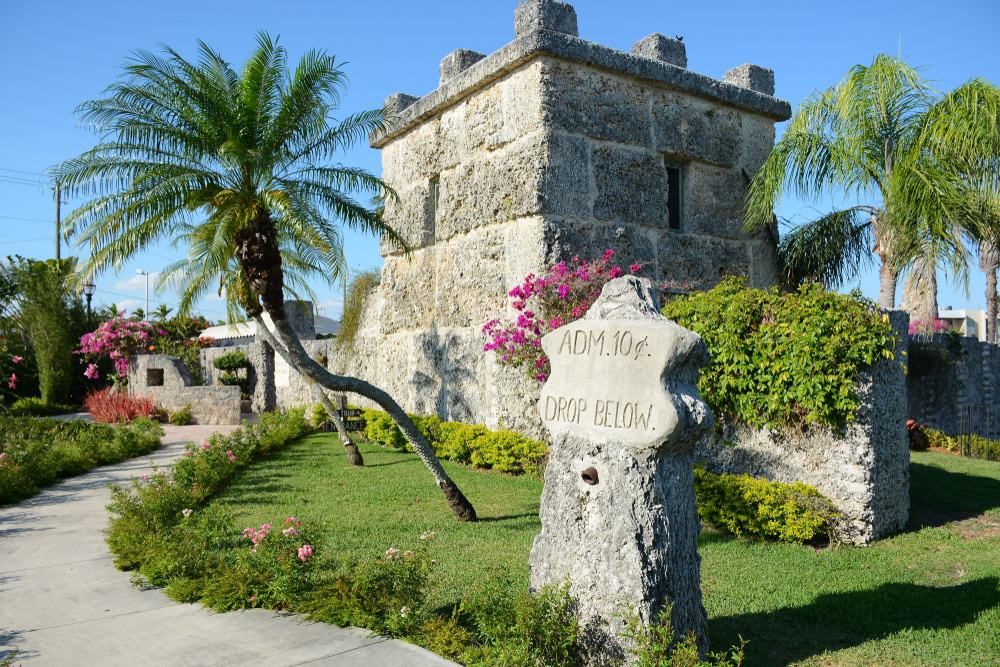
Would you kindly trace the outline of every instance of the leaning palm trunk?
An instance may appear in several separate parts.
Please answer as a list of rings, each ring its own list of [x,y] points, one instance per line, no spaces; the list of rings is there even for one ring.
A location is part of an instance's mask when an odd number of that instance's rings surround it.
[[[1000,251],[992,241],[984,239],[979,242],[979,257],[980,267],[986,277],[986,290],[985,294],[986,306],[985,340],[990,343],[997,343],[996,328],[998,299],[997,294],[997,273],[1000,266]]]
[[[359,466],[364,466],[363,458],[357,446],[353,443],[339,414],[336,408],[332,403],[326,393],[319,384],[314,382],[312,385],[313,394],[323,407],[331,419],[345,448],[348,460],[352,465]],[[286,355],[282,353],[282,357],[287,359]]]
[[[260,315],[255,315],[255,321],[265,337],[292,368],[326,388],[334,391],[355,393],[371,400],[384,409],[397,425],[418,456],[430,471],[457,518],[464,521],[476,521],[475,509],[444,470],[429,444],[404,411],[389,394],[377,387],[358,378],[336,375],[326,370],[308,355],[295,334],[283,316],[278,316],[273,312],[269,312],[275,329],[275,336],[268,330]]]

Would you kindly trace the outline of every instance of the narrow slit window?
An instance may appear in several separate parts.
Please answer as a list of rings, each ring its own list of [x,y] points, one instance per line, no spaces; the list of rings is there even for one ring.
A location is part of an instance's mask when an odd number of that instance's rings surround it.
[[[434,243],[436,231],[436,221],[439,209],[440,195],[440,176],[433,176],[430,181],[429,187],[430,205],[429,218],[426,230],[425,242],[428,244]]]
[[[668,197],[668,228],[672,230],[681,230],[682,226],[682,167],[678,164],[667,161],[665,163],[667,177]]]

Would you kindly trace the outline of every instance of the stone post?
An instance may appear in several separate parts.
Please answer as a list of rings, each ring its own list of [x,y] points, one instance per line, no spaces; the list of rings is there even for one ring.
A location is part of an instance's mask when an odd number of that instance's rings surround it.
[[[666,605],[672,605],[671,619],[679,638],[694,633],[703,649],[707,648],[704,632],[706,617],[701,598],[697,541],[699,530],[693,487],[694,444],[712,422],[712,415],[695,388],[700,368],[707,360],[707,350],[699,336],[662,317],[648,280],[629,276],[610,281],[585,318],[547,334],[542,345],[552,364],[552,373],[542,390],[538,408],[552,440],[540,510],[542,531],[534,541],[530,557],[531,589],[568,582],[580,621],[586,665],[604,665],[626,658],[625,641],[620,635],[627,615],[637,613],[644,623],[655,622]]]

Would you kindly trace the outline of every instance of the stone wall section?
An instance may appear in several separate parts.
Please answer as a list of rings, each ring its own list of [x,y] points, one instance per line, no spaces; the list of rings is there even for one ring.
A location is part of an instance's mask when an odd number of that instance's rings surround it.
[[[905,422],[907,418],[907,389],[904,365],[909,341],[907,334],[908,318],[901,310],[889,313],[898,340],[894,360],[879,362],[858,380],[861,405],[853,421],[840,433],[827,428],[811,427],[803,434],[765,428],[731,427],[700,441],[697,452],[698,458],[708,469],[718,472],[745,474],[788,483],[800,481],[815,487],[835,504],[842,515],[835,528],[835,539],[845,543],[864,544],[904,529],[909,515],[909,453]]]
[[[197,424],[239,424],[241,416],[240,403],[240,388],[231,386],[195,386],[190,371],[179,358],[165,355],[138,355],[130,365],[128,376],[129,394],[151,397],[161,407],[170,412],[189,407]]]
[[[936,335],[926,340],[915,340],[911,346],[912,359],[908,376],[908,415],[920,423],[953,435],[958,435],[963,431],[962,406],[991,406],[994,424],[986,424],[986,412],[976,407],[976,427],[990,427],[993,431],[1000,427],[1000,406],[995,405],[996,396],[995,381],[1000,375],[1000,346],[965,336]],[[966,424],[966,429],[974,425]]]

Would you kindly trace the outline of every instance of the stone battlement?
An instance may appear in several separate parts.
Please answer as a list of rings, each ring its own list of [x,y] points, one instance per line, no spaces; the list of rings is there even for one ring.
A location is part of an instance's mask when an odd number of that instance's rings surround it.
[[[385,104],[397,117],[394,130],[371,138],[371,146],[379,148],[465,97],[497,80],[538,56],[545,55],[572,62],[583,64],[755,113],[778,121],[787,120],[791,114],[790,104],[774,97],[774,75],[772,70],[754,64],[744,64],[727,71],[722,81],[687,70],[686,47],[682,41],[656,33],[639,40],[629,53],[579,38],[575,12],[570,4],[548,0],[528,0],[518,5],[515,14],[515,40],[488,56],[465,49],[457,49],[445,57],[440,66],[440,87],[422,98],[398,92],[386,98]]]

